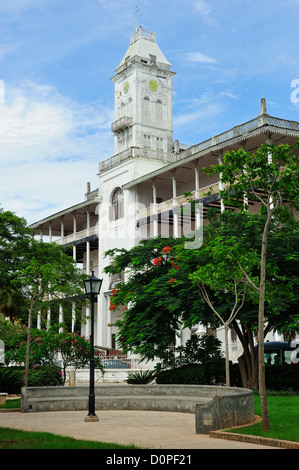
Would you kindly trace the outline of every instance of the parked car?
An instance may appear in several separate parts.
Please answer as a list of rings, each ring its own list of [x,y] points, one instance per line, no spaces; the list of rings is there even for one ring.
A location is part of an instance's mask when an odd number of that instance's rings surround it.
[[[129,368],[127,369],[131,368],[131,365],[127,363],[118,360],[112,359],[105,359],[101,361],[101,363],[104,367],[106,369],[118,369],[123,368],[121,369]]]
[[[287,342],[281,341],[266,341],[264,344],[264,352],[265,362],[267,366],[272,364],[276,365],[289,364],[299,364],[299,340],[296,341]]]

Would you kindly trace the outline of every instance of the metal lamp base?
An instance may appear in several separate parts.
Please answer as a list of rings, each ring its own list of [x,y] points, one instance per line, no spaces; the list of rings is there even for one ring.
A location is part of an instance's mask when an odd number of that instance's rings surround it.
[[[89,415],[85,417],[85,422],[97,422],[99,421],[99,417],[96,415]]]

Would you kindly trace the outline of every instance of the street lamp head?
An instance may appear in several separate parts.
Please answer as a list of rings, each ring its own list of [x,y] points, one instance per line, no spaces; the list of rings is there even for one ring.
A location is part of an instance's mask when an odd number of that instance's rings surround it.
[[[100,293],[100,291],[103,279],[100,279],[94,276],[94,271],[92,271],[92,276],[91,274],[90,278],[84,280],[84,284],[86,295],[96,295]]]

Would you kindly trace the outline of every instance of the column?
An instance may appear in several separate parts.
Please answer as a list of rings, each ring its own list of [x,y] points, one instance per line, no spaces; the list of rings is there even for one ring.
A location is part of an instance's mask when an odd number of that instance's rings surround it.
[[[38,311],[37,318],[37,329],[41,329],[41,311]]]
[[[63,309],[62,304],[59,304],[59,323],[63,323],[64,318],[63,315]],[[62,329],[62,328],[60,328],[59,330],[61,333]]]
[[[199,172],[198,165],[198,161],[197,159],[194,163],[195,179],[195,198],[198,199],[199,199],[200,196],[199,191]]]
[[[62,217],[61,220],[61,238],[64,238],[64,221]]]
[[[200,199],[200,183],[199,176],[198,161],[197,159],[194,163],[195,179],[195,199]],[[201,227],[202,223],[201,219],[202,217],[202,203],[197,203],[196,207],[195,218],[195,229],[197,229]]]
[[[110,309],[108,308],[107,312],[107,327],[106,325],[107,333],[107,344],[106,344],[108,348],[111,348],[112,346],[112,342],[111,327],[108,326],[108,325],[112,323],[112,314]]]
[[[48,229],[49,243],[52,243],[52,225],[50,222]]]
[[[73,241],[77,240],[76,239],[77,224],[76,223],[76,216],[77,215],[73,214]],[[73,258],[76,262],[76,246],[77,245],[73,244]]]
[[[50,307],[47,311],[47,323],[46,327],[48,331],[49,330],[51,323],[51,312]]]
[[[153,223],[153,236],[156,237],[158,236],[158,221],[157,202],[157,196],[156,179],[153,179],[152,181],[153,199],[153,214],[154,218]]]
[[[220,174],[219,185],[219,190],[223,190],[224,187],[222,181],[222,174]],[[222,151],[219,151],[218,156],[218,163],[221,164],[223,163],[222,158]],[[220,200],[221,213],[224,212],[225,208],[222,198]]]
[[[87,235],[89,235],[90,231],[90,215],[89,208],[86,212],[86,225]]]

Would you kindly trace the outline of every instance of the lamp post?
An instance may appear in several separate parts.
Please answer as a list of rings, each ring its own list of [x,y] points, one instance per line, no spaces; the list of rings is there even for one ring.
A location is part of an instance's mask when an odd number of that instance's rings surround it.
[[[86,295],[90,296],[91,302],[91,324],[90,347],[90,376],[89,399],[89,410],[88,415],[85,419],[86,422],[90,422],[99,421],[98,417],[95,413],[95,404],[94,381],[94,304],[96,297],[100,292],[101,287],[103,279],[99,279],[94,276],[94,272],[93,270],[90,278],[84,280],[84,284]]]

